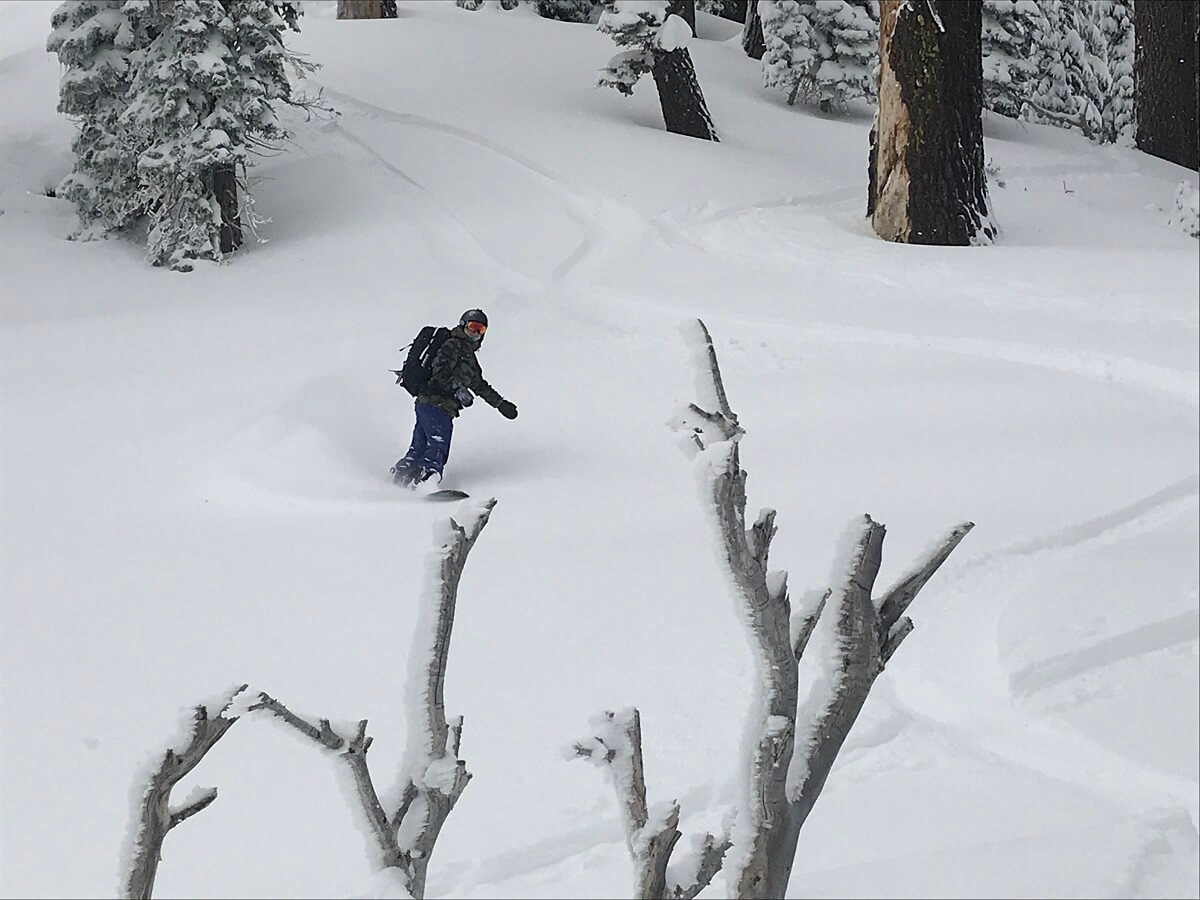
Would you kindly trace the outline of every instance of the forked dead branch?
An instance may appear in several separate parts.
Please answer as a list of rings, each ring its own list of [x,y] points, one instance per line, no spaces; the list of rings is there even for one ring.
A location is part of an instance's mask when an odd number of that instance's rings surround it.
[[[678,423],[699,453],[722,556],[744,611],[763,686],[758,705],[762,716],[748,768],[750,784],[743,786],[744,808],[739,809],[727,879],[731,895],[740,898],[783,897],[786,891],[801,829],[874,682],[914,624],[905,613],[915,597],[973,526],[970,521],[954,526],[895,585],[877,598],[872,596],[881,561],[884,526],[865,515],[856,521],[840,581],[822,592],[812,608],[792,611],[785,572],[768,569],[770,544],[776,533],[774,509],[764,509],[750,528],[745,525],[746,473],[740,466],[739,442],[745,433],[728,401],[711,336],[703,322],[697,319],[693,341],[699,384],[712,410],[692,402]],[[685,897],[681,885],[668,885],[662,876],[677,835],[678,807],[658,825],[654,836],[666,832],[667,840],[647,840],[639,719],[635,710],[624,728],[611,728],[577,747],[577,752],[611,768],[617,791],[625,791],[626,824],[639,898]],[[828,676],[815,685],[803,718],[798,708],[799,664],[823,615],[832,609],[837,654],[825,664]],[[716,874],[729,841],[711,841],[705,884]],[[803,775],[788,782],[794,764]],[[616,746],[610,746],[604,734],[616,737]]]
[[[430,577],[431,629],[426,633],[418,629],[413,655],[422,661],[419,709],[410,702],[406,711],[410,729],[419,735],[417,752],[407,759],[400,774],[405,787],[395,808],[389,811],[381,800],[366,759],[372,740],[366,733],[367,720],[360,720],[353,736],[342,735],[323,717],[314,724],[263,691],[241,713],[268,713],[327,750],[336,751],[353,776],[361,811],[376,842],[380,868],[395,870],[401,886],[416,900],[424,897],[429,862],[442,827],[471,778],[459,753],[463,718],[446,720],[443,691],[460,578],[470,551],[494,509],[495,499],[471,507],[463,525],[451,518],[448,536],[438,552],[437,567]],[[196,708],[192,740],[183,753],[168,750],[144,797],[139,835],[126,884],[126,896],[140,900],[151,897],[163,840],[170,828],[209,805],[217,796],[215,787],[181,809],[171,810],[168,805],[170,788],[192,769],[239,717],[229,714],[233,698],[212,718],[204,705]],[[235,698],[247,689],[245,684],[234,693]]]

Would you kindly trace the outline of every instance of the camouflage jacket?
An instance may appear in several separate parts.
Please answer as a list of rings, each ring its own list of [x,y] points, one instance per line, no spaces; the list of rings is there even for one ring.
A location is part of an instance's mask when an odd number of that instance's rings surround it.
[[[449,336],[440,347],[431,365],[431,376],[425,390],[417,397],[417,401],[432,404],[448,412],[452,417],[456,417],[463,407],[454,396],[457,389],[464,387],[493,407],[497,407],[504,398],[483,379],[481,367],[476,357],[479,345],[469,337],[461,325],[452,329]]]

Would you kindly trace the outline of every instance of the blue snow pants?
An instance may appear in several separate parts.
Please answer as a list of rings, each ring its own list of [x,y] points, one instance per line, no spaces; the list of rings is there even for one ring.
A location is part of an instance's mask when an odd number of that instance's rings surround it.
[[[413,480],[421,481],[435,474],[440,478],[449,455],[453,426],[453,418],[448,412],[431,404],[416,401],[415,406],[416,420],[409,449],[397,465],[397,469],[404,469]]]

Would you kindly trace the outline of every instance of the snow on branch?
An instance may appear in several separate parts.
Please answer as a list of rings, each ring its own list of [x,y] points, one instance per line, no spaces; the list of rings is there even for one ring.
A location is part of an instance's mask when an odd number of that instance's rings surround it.
[[[151,897],[163,839],[169,830],[209,806],[217,796],[215,787],[201,791],[180,808],[168,807],[170,789],[193,768],[240,716],[249,713],[269,714],[344,761],[353,779],[362,811],[379,850],[380,868],[398,874],[398,886],[415,900],[423,899],[429,862],[440,830],[471,777],[459,755],[463,718],[446,719],[443,692],[459,584],[468,555],[496,504],[494,499],[461,504],[467,512],[463,525],[450,518],[444,539],[433,556],[414,644],[406,709],[410,729],[409,754],[404,771],[407,782],[391,815],[384,807],[369,770],[366,756],[373,739],[366,734],[367,720],[360,720],[352,736],[340,734],[325,717],[312,722],[263,691],[251,699],[243,695],[245,683],[225,699],[214,716],[207,705],[196,706],[190,742],[184,751],[167,750],[157,773],[153,774],[141,804],[141,820],[126,885],[126,896],[140,900]]]
[[[264,692],[260,692],[256,703],[249,708],[254,711],[265,710],[327,749],[333,751],[342,751],[340,755],[349,767],[368,824],[380,850],[383,867],[403,867],[404,861],[397,845],[394,831],[390,828],[388,818],[381,804],[367,765],[366,754],[373,740],[366,735],[367,720],[360,720],[354,738],[348,739],[334,731],[328,719],[320,719],[316,727]]]
[[[229,714],[234,701],[248,686],[244,684],[230,692],[214,716],[205,704],[195,706],[189,742],[181,752],[170,747],[165,753],[158,769],[151,776],[142,799],[139,826],[125,884],[125,896],[134,900],[144,900],[151,897],[166,835],[172,828],[209,806],[217,797],[217,788],[203,788],[181,807],[171,808],[169,804],[171,789],[195,768],[208,752],[241,716]]]
[[[709,884],[720,868],[723,857],[729,846],[728,838],[704,835],[688,869],[690,877],[688,883],[668,882],[668,864],[675,846],[681,835],[678,829],[680,810],[678,801],[647,807],[639,712],[635,707],[615,712],[607,711],[590,719],[592,736],[573,744],[573,754],[606,768],[621,806],[627,843],[634,866],[634,896],[643,900],[661,900],[667,898],[690,900]]]
[[[904,611],[973,525],[969,522],[953,527],[877,603],[871,596],[880,566],[885,528],[865,514],[857,519],[843,539],[830,589],[806,592],[793,616],[785,571],[768,570],[769,546],[776,532],[774,509],[763,509],[751,528],[745,528],[746,474],[740,467],[739,445],[744,432],[728,401],[710,332],[698,319],[685,333],[693,355],[698,401],[676,418],[675,427],[687,436],[703,483],[703,501],[715,530],[718,556],[724,563],[749,636],[758,675],[747,744],[743,747],[741,797],[728,867],[733,894],[740,898],[781,897],[786,892],[800,831],[873,684],[913,624]],[[834,645],[816,660],[819,671],[802,712],[799,708],[799,661],[821,630],[829,633],[822,643]],[[829,610],[833,619],[825,629],[822,617]]]
[[[488,521],[496,501],[490,500],[460,505],[467,513],[462,524],[451,518],[441,545],[433,557],[414,635],[407,690],[408,747],[400,774],[404,786],[400,803],[391,821],[399,847],[407,862],[408,890],[419,900],[424,894],[428,864],[442,827],[471,778],[464,761],[458,757],[463,721],[461,715],[448,722],[445,711],[444,683],[461,576],[471,549]]]

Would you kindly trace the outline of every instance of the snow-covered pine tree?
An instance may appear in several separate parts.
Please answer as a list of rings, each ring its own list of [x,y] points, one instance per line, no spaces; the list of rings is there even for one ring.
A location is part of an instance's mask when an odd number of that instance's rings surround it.
[[[1029,119],[1068,128],[1077,128],[1092,140],[1102,140],[1104,133],[1101,109],[1111,82],[1106,61],[1102,35],[1088,16],[1089,6],[1081,3],[1054,0],[1041,4],[1040,33],[1036,33],[1033,57],[1035,71],[1029,85],[1029,94],[1024,97],[1024,115]]]
[[[134,98],[121,120],[143,149],[137,167],[141,182],[139,195],[151,217],[147,254],[151,263],[187,272],[195,259],[219,260],[242,242],[237,176],[244,171],[252,150],[266,148],[287,135],[277,117],[275,102],[294,103],[284,64],[302,65],[283,48],[282,33],[287,24],[277,11],[281,0],[177,0],[168,7],[143,0],[129,0],[141,16],[165,15],[161,31],[147,49],[132,88]]]
[[[1092,16],[1103,38],[1107,53],[1107,63],[1112,85],[1105,96],[1101,111],[1106,140],[1129,146],[1133,146],[1135,127],[1135,82],[1134,75],[1135,43],[1132,0],[1094,0],[1091,6]]]
[[[982,34],[983,62],[984,107],[994,112],[1015,118],[1020,116],[1024,98],[1030,94],[1030,85],[1036,70],[1034,55],[1035,36],[1045,32],[1046,28],[1041,10],[1033,0],[983,0],[983,30]]]
[[[665,18],[666,2],[636,3],[608,0],[597,25],[597,30],[610,36],[618,47],[629,48],[612,57],[602,70],[597,84],[614,88],[627,97],[632,95],[633,87],[642,76],[651,72],[654,62],[652,49],[660,28]]]
[[[598,20],[601,10],[601,4],[595,0],[533,0],[535,11],[542,17],[561,21],[577,23],[594,23]]]
[[[457,6],[470,11],[477,11],[484,6],[487,0],[455,0]],[[506,11],[514,9],[519,5],[519,0],[491,0],[492,5]]]
[[[142,211],[138,200],[136,163],[140,149],[129,141],[120,120],[129,103],[129,92],[140,54],[151,39],[144,28],[138,27],[122,10],[124,0],[66,0],[51,15],[52,32],[47,41],[47,51],[56,54],[64,70],[60,83],[59,111],[75,119],[79,129],[71,144],[75,157],[73,171],[57,186],[57,195],[74,203],[80,224],[71,237],[85,240],[103,237],[130,224]]]
[[[855,98],[875,96],[875,69],[878,52],[878,20],[871,17],[869,0],[772,0],[758,3],[766,50],[762,59],[764,86],[786,91],[789,105],[799,98],[818,103],[823,112]]]
[[[697,11],[709,14],[740,23],[744,23],[746,18],[746,8],[748,2],[756,2],[756,0],[697,0]]]
[[[714,141],[719,140],[698,81],[687,45],[694,32],[687,19],[695,16],[694,2],[686,0],[607,0],[596,29],[611,36],[618,46],[631,48],[613,56],[602,70],[597,84],[612,87],[628,97],[641,76],[649,72],[654,78],[665,123],[669,132]]]

